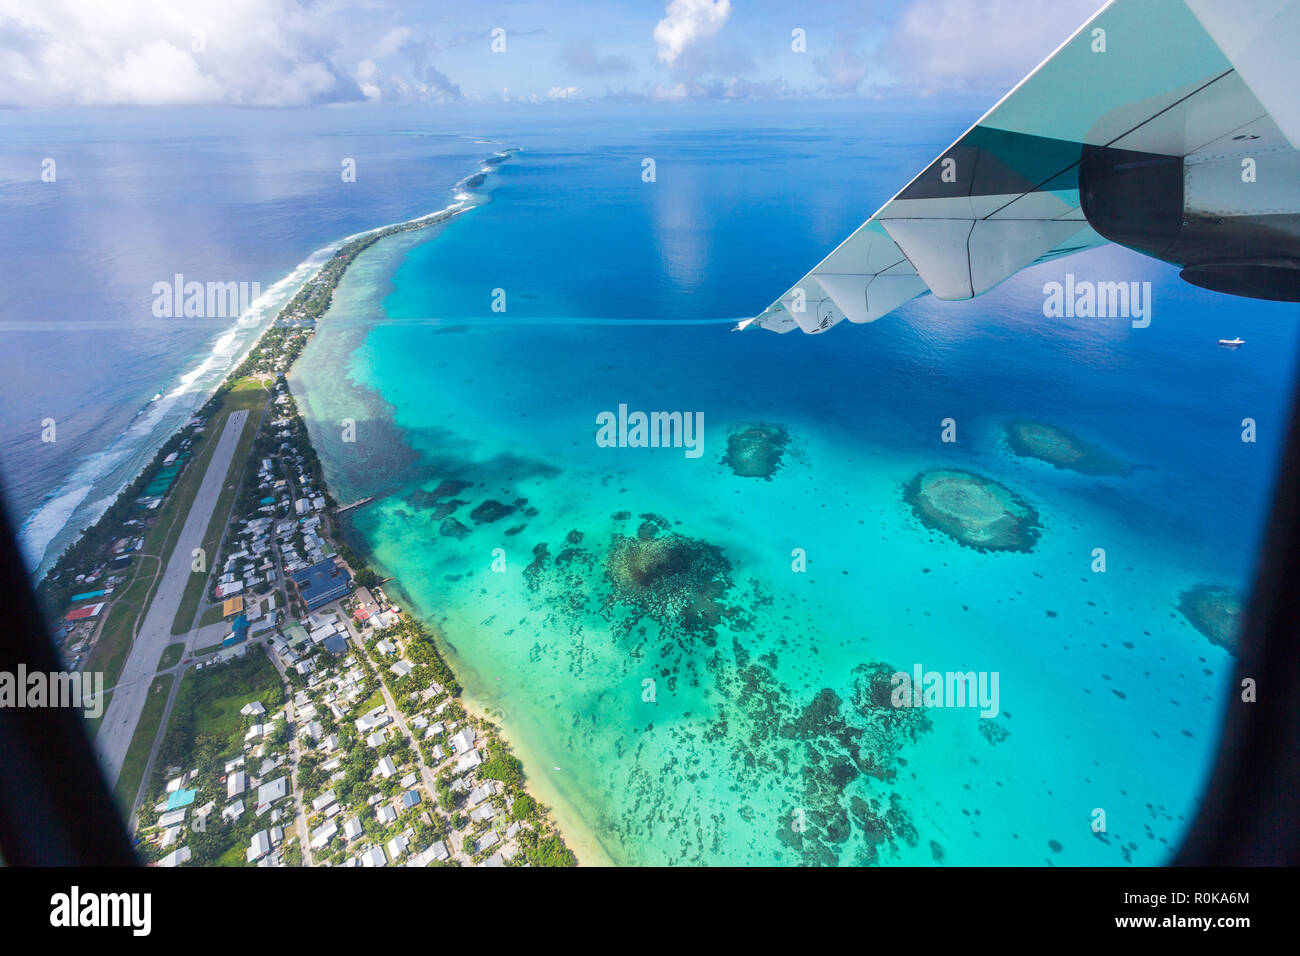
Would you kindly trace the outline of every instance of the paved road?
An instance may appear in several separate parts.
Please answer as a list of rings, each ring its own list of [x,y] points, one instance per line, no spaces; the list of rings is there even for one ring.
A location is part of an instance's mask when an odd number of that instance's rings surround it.
[[[248,412],[240,410],[230,414],[156,592],[124,665],[95,741],[101,765],[108,779],[115,784],[133,733],[138,722],[163,649],[169,644],[185,638],[172,635],[171,629],[191,571],[193,549],[200,548],[226,479]]]

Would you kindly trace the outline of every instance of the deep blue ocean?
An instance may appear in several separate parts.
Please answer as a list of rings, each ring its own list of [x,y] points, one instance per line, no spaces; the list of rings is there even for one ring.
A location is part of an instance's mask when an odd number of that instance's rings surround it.
[[[0,193],[5,225],[0,241],[0,467],[11,517],[22,530],[29,561],[42,569],[105,506],[214,386],[262,322],[221,318],[156,318],[152,285],[181,273],[189,281],[258,283],[266,294],[318,250],[358,231],[417,216],[446,204],[450,187],[491,149],[475,143],[474,124],[463,115],[430,126],[417,114],[376,111],[124,110],[0,111]],[[343,159],[357,160],[356,182],[341,181]],[[257,312],[259,320],[290,291],[288,284]],[[55,442],[41,441],[44,419],[56,422]],[[42,182],[43,161],[53,159],[54,182]]]

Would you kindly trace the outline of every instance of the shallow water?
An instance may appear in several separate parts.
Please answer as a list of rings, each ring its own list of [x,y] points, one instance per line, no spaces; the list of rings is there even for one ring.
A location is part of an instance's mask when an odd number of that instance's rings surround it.
[[[727,325],[695,323],[756,313],[946,143],[948,119],[770,124],[755,135],[731,119],[705,118],[677,131],[609,122],[594,141],[586,128],[510,131],[524,151],[488,181],[492,201],[438,231],[388,239],[358,259],[292,377],[336,499],[380,498],[352,514],[353,532],[451,646],[472,698],[500,715],[531,776],[589,859],[652,863],[1113,864],[1162,862],[1192,815],[1212,755],[1233,661],[1178,613],[1179,594],[1201,582],[1248,586],[1294,367],[1293,307],[1215,297],[1180,283],[1172,269],[1113,248],[1031,269],[973,303],[919,301],[868,327],[841,326],[820,337],[727,332]],[[1030,552],[974,550],[920,523],[902,496],[907,480],[933,467],[965,469],[1003,484],[1034,507],[1042,534]],[[998,717],[958,708],[903,712],[872,705],[872,674],[924,670],[997,672]],[[1150,329],[1115,319],[1044,319],[1042,285],[1069,270],[1081,278],[1151,280],[1156,300]],[[1082,474],[1014,455],[1000,435],[1008,421],[1047,421],[1138,467],[1126,477]],[[704,413],[704,452],[598,446],[596,415],[629,408]],[[727,434],[751,422],[781,426],[791,439],[771,479],[737,476],[724,460]],[[639,533],[677,541],[665,594],[626,587],[608,562]],[[454,497],[465,535],[446,535],[436,509]],[[469,512],[491,499],[516,509],[496,521],[474,521]],[[640,182],[640,157],[656,156],[658,182]],[[1236,353],[1213,348],[1229,332],[1251,343]],[[1242,443],[1240,419],[1256,418],[1261,440]],[[446,478],[470,483],[454,495],[432,495]],[[943,419],[956,420],[957,442],[940,441]],[[356,443],[341,441],[342,420],[357,421]],[[507,311],[492,313],[493,289],[505,290]],[[1106,550],[1106,573],[1094,572],[1094,548]]]

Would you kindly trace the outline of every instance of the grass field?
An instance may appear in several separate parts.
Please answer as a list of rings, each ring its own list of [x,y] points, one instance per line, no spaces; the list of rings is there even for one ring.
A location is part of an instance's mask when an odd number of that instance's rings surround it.
[[[186,696],[185,704],[193,704],[196,728],[201,733],[226,738],[238,735],[242,727],[241,707],[254,700],[260,700],[269,712],[274,712],[283,698],[283,689],[278,672],[265,654],[256,650],[238,662],[190,673],[181,689],[181,694]]]
[[[105,686],[111,686],[115,684],[130,648],[135,632],[155,586],[158,560],[151,555],[143,555],[133,564],[132,579],[121,591],[110,610],[99,637],[87,658],[84,668],[87,672],[99,671],[104,673]]]
[[[204,610],[200,616],[197,626],[204,627],[219,622],[224,618],[222,605],[213,605]]]
[[[115,789],[115,797],[124,817],[131,813],[158,730],[174,679],[172,674],[162,674],[154,678],[122,765]]]
[[[241,751],[246,720],[239,710],[253,700],[260,701],[270,714],[282,710],[285,698],[285,690],[275,666],[262,650],[251,648],[247,655],[209,669],[186,671],[160,744],[147,793],[151,802],[159,798],[166,786],[167,764],[199,770],[201,787],[211,786],[221,772],[223,761]],[[204,865],[245,866],[245,854],[252,832],[268,824],[254,821],[251,813],[232,829],[219,834],[220,843],[205,850]],[[220,783],[218,797],[224,797],[224,783]]]
[[[250,448],[269,394],[257,380],[245,378],[238,381],[224,397],[221,410],[213,419],[217,422],[212,432],[219,434],[231,412],[244,409],[249,413],[232,459],[230,467],[204,537],[202,547],[210,561],[215,561],[240,479],[243,475]],[[191,629],[209,577],[205,574],[192,574],[188,580],[172,626],[172,634],[185,634]]]
[[[231,846],[219,857],[214,865],[220,867],[241,867],[246,865],[245,852],[245,847],[241,844],[236,844]]]
[[[262,650],[253,650],[246,656],[210,669],[186,671],[167,730],[166,746],[159,752],[178,753],[188,760],[198,737],[214,737],[223,742],[226,749],[238,750],[242,743],[243,718],[239,709],[253,700],[260,700],[270,714],[281,708],[284,694],[278,671]]]
[[[183,642],[176,642],[165,647],[162,653],[157,670],[160,671],[166,670],[176,665],[181,659],[186,646]]]

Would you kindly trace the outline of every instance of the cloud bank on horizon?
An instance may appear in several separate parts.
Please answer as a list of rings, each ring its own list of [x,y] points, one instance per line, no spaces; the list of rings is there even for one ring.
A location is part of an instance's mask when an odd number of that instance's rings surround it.
[[[469,0],[426,7],[390,0],[113,0],[8,0],[0,14],[0,106],[207,105],[298,107],[358,102],[479,103],[633,100],[665,101],[966,95],[995,97],[1019,80],[1097,9],[1102,0],[879,0],[869,6],[853,0],[831,0],[793,12],[786,0],[667,0],[661,8],[631,0]]]

